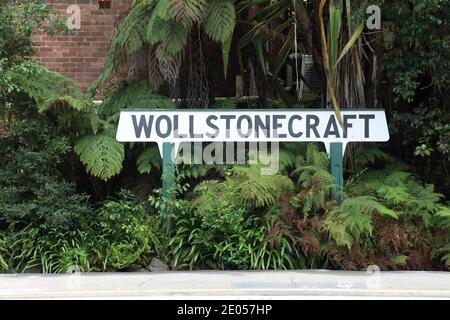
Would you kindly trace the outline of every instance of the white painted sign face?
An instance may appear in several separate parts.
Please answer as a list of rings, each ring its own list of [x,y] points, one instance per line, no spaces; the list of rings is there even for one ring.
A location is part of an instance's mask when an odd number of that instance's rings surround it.
[[[164,142],[174,143],[178,145],[183,142],[322,142],[328,145],[333,142],[339,142],[345,145],[350,142],[385,142],[390,139],[386,117],[384,110],[375,110],[341,111],[342,119],[346,130],[342,129],[333,110],[232,110],[228,111],[214,110],[146,110],[138,111],[126,110],[121,113],[116,139],[120,142],[157,142],[161,147]]]

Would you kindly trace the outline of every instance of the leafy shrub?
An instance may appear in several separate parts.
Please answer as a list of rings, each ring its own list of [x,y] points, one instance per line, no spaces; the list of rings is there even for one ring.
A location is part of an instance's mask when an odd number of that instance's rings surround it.
[[[104,203],[99,212],[99,240],[102,245],[104,240],[107,253],[105,258],[107,262],[102,268],[123,269],[135,265],[147,266],[152,255],[156,255],[165,260],[167,254],[165,245],[166,241],[161,231],[159,217],[154,215],[149,215],[149,208],[141,202],[136,201],[129,192],[123,191],[120,195],[119,200],[111,200]]]
[[[197,186],[195,191],[196,195],[192,202],[182,201],[175,207],[179,209],[173,215],[175,230],[170,242],[172,250],[172,262],[175,269],[187,268],[192,269],[285,269],[298,267],[302,265],[302,257],[291,240],[295,237],[290,231],[289,226],[280,222],[278,218],[273,218],[279,211],[277,207],[278,201],[284,193],[293,189],[293,184],[287,177],[279,176],[261,176],[259,172],[259,166],[247,167],[236,166],[231,170],[230,174],[224,182],[214,181],[206,181]]]
[[[442,250],[448,240],[443,240],[438,243],[432,240],[442,229],[442,218],[449,215],[449,208],[441,203],[443,196],[435,192],[432,185],[422,185],[408,172],[404,171],[402,167],[390,166],[383,170],[371,171],[362,174],[353,185],[347,187],[348,194],[342,206],[334,209],[324,218],[322,229],[339,246],[345,246],[349,249],[350,259],[353,268],[362,268],[365,263],[375,264],[388,269],[427,269],[440,268],[438,263],[432,260],[436,251]],[[337,264],[347,268],[348,264],[342,260],[343,254],[341,250],[335,257]],[[357,250],[359,258],[352,257],[350,252]]]
[[[264,219],[254,216],[246,217],[246,209],[242,207],[230,207],[227,203],[208,195],[216,200],[212,206],[201,213],[196,212],[192,209],[186,210],[176,219],[176,231],[170,242],[172,248],[172,261],[174,269],[185,269],[247,270],[254,269],[258,270],[279,269],[293,269],[302,267],[303,258],[295,246],[295,242],[291,241],[293,237],[289,232],[289,226],[282,224],[277,220],[268,220],[265,225]]]

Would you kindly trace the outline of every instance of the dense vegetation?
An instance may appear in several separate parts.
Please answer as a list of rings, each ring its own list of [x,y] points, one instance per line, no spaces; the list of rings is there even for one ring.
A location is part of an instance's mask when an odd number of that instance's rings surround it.
[[[331,1],[330,8],[324,1],[138,0],[120,25],[111,45],[105,70],[86,95],[73,81],[46,69],[33,60],[32,32],[66,32],[58,21],[48,20],[51,8],[40,0],[0,1],[0,272],[21,272],[34,270],[59,273],[79,269],[83,271],[132,271],[147,266],[156,256],[174,269],[280,269],[321,268],[362,270],[375,263],[383,270],[447,270],[450,265],[450,209],[449,202],[450,121],[448,88],[450,83],[450,14],[448,1],[437,0],[392,2],[379,0],[385,18],[394,22],[395,30],[390,50],[380,47],[369,50],[367,43],[376,44],[380,39],[361,28],[361,1]],[[283,65],[292,63],[287,57],[300,46],[314,54],[315,63],[336,112],[342,107],[386,107],[391,127],[392,141],[387,145],[354,146],[347,151],[344,202],[339,206],[331,194],[335,187],[329,171],[329,158],[319,144],[281,144],[280,171],[275,176],[260,176],[261,163],[252,165],[178,165],[174,200],[161,197],[161,161],[158,148],[152,144],[120,144],[114,139],[119,110],[129,108],[162,108],[192,107],[193,100],[211,108],[261,108],[281,105],[295,107],[304,106],[292,92],[282,92],[278,75]],[[255,104],[241,103],[237,99],[215,102],[204,61],[198,54],[209,40],[222,50],[226,74],[232,39],[239,44],[237,49],[244,68],[251,66],[259,97]],[[115,81],[115,73],[125,61],[131,65],[127,84]],[[334,38],[323,39],[320,35],[320,23],[327,23]],[[104,94],[104,103],[100,106],[90,103],[95,92]],[[282,38],[277,51],[264,49]],[[349,79],[350,91],[343,88],[341,78]],[[163,94],[180,99],[175,103]],[[355,71],[359,65],[364,74]]]

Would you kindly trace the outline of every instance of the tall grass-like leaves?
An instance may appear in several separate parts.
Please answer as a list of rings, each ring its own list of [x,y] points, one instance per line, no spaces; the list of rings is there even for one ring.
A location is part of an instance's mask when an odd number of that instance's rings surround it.
[[[342,0],[331,0],[329,5],[330,17],[328,38],[325,30],[324,11],[327,0],[321,0],[319,8],[319,13],[322,49],[322,54],[324,69],[327,79],[327,90],[337,117],[342,128],[344,128],[341,113],[341,109],[337,97],[337,88],[338,66],[340,62],[353,46],[362,33],[364,27],[364,23],[360,22],[353,32],[352,31],[350,12],[351,5],[350,0],[346,0],[347,14],[347,20],[349,35],[349,39],[340,52],[340,33],[343,16],[343,4]]]

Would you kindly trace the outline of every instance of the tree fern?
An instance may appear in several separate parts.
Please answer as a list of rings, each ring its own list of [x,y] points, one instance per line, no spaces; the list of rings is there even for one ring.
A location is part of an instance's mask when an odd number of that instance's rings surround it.
[[[95,135],[91,135],[81,138],[76,144],[74,148],[82,163],[86,166],[87,172],[105,181],[120,173],[122,167],[122,163],[124,159],[124,146],[111,137],[103,134],[99,134]]]
[[[234,28],[235,24],[236,16],[235,8],[233,2],[229,0],[212,0],[210,3],[206,19],[204,26],[206,33],[215,41],[220,43],[224,43],[231,38]]]
[[[149,70],[149,77],[153,89],[158,89],[164,80],[168,82],[174,82],[178,77],[181,56],[187,42],[191,29],[195,26],[203,26],[201,30],[206,32],[211,38],[222,46],[225,66],[227,65],[232,36],[235,25],[236,16],[234,2],[230,0],[214,0],[210,2],[206,0],[162,0],[158,1],[143,0],[135,1],[129,13],[119,26],[116,34],[111,42],[108,53],[107,62],[102,73],[89,89],[90,95],[94,95],[101,84],[105,82],[117,72],[119,66],[124,64],[131,59],[137,60],[138,53],[142,50],[148,58]]]

